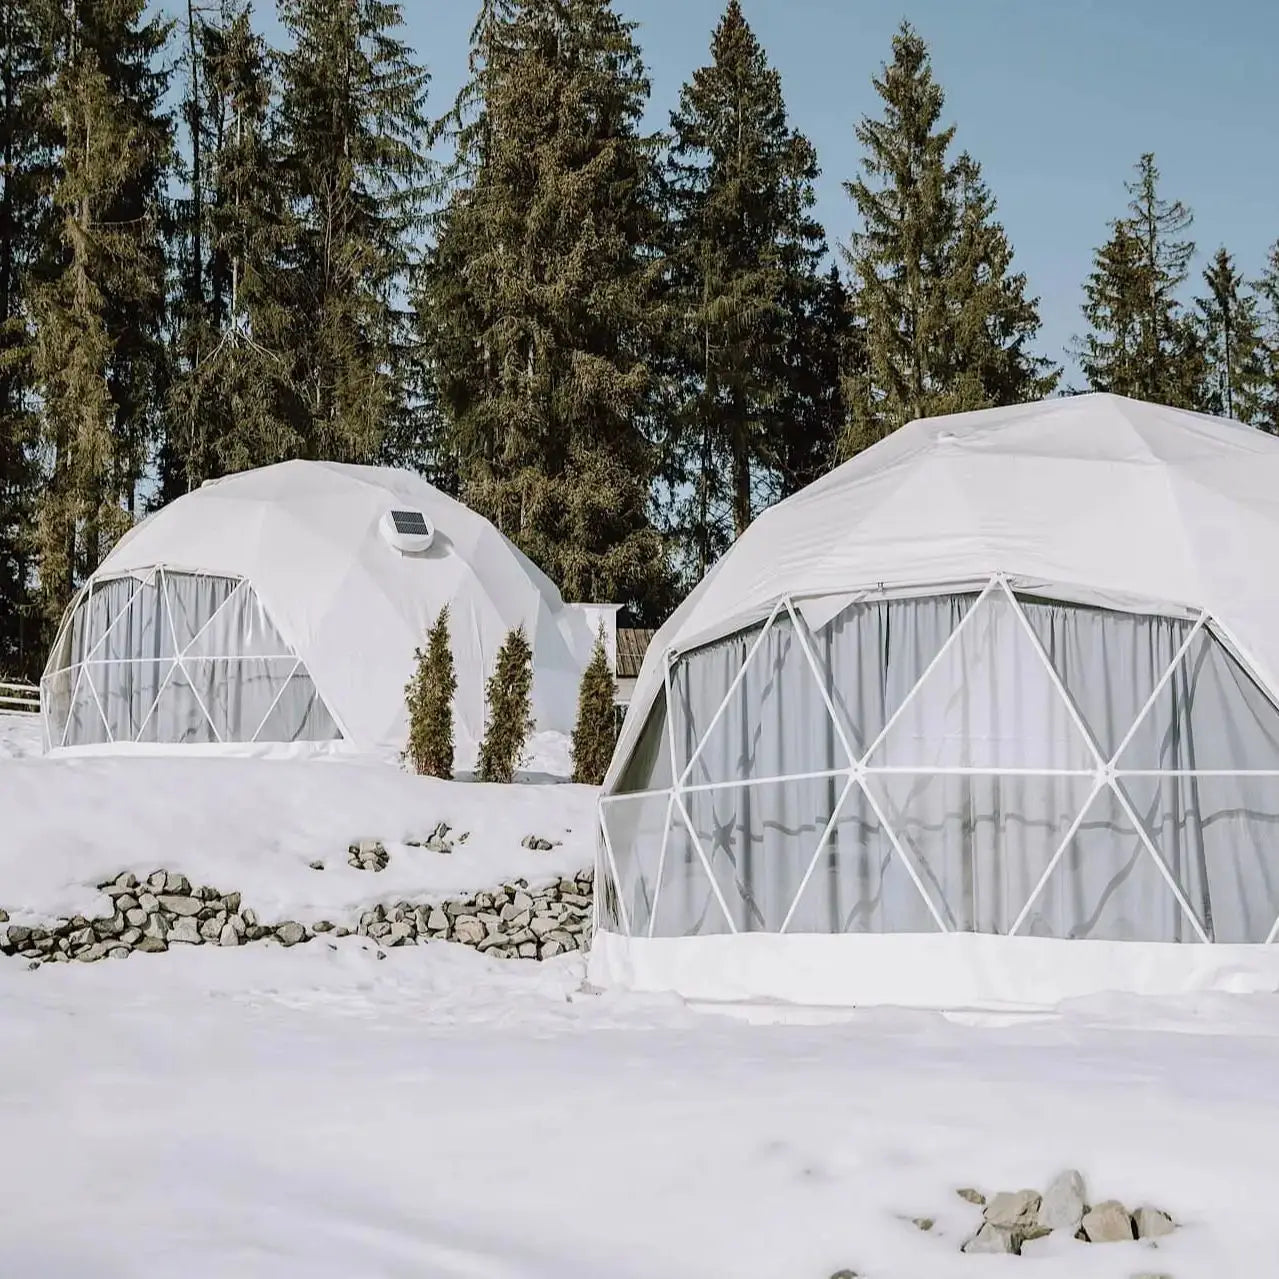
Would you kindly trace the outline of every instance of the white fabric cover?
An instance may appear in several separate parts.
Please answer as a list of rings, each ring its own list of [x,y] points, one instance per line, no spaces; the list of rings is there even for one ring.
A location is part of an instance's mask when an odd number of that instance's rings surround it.
[[[1236,649],[1272,695],[1279,688],[1279,560],[1279,440],[1236,423],[1110,395],[1092,394],[913,422],[794,496],[762,513],[654,637],[643,664],[605,790],[628,757],[662,683],[662,658],[737,631],[766,616],[780,597],[821,597],[801,609],[815,628],[834,615],[856,594],[896,588],[926,595],[928,584],[983,583],[995,572],[1052,586],[1055,597],[1112,607],[1207,609],[1228,632]]]
[[[112,579],[142,580],[162,566],[173,583],[190,582],[184,575],[245,580],[288,653],[297,656],[341,733],[343,748],[384,754],[402,749],[407,733],[404,690],[413,668],[413,654],[443,606],[447,604],[458,687],[454,708],[457,767],[472,766],[484,728],[484,685],[506,633],[522,623],[534,652],[534,710],[537,730],[571,731],[579,680],[593,640],[580,613],[564,605],[554,584],[483,518],[406,470],[293,460],[218,480],[171,503],[136,526],[113,549],[73,603],[48,669],[55,672],[77,605]],[[423,553],[405,555],[388,544],[377,526],[391,508],[421,511],[436,529],[431,547]],[[225,613],[219,637],[232,648],[210,656],[236,656],[236,643],[252,644],[253,636]],[[85,618],[89,627],[108,625],[105,609],[93,608]],[[156,745],[191,738],[176,729]],[[96,642],[91,634],[79,641],[81,653]]]

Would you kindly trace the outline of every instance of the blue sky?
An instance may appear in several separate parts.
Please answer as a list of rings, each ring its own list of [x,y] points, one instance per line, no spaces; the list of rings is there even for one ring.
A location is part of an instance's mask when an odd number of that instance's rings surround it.
[[[958,141],[981,161],[1031,288],[1041,299],[1043,352],[1059,360],[1080,326],[1080,291],[1092,251],[1124,204],[1123,183],[1141,151],[1155,151],[1167,192],[1193,208],[1200,261],[1224,242],[1247,273],[1259,270],[1267,247],[1279,237],[1279,73],[1279,5],[1269,0],[864,0],[741,0],[746,14],[782,76],[792,122],[814,141],[822,167],[817,208],[832,241],[846,239],[855,215],[839,183],[854,171],[860,157],[852,125],[877,104],[870,77],[888,55],[892,33],[906,16],[929,43]],[[650,124],[662,126],[685,78],[706,60],[710,34],[724,0],[617,0],[620,10],[640,24],[638,35],[653,82]],[[432,110],[442,109],[464,79],[467,36],[477,5],[468,0],[405,0],[409,39],[432,72]]]

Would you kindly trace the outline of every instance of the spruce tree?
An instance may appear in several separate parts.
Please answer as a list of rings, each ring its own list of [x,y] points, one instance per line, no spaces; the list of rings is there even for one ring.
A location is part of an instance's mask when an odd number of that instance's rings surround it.
[[[281,56],[280,165],[290,212],[281,239],[277,296],[290,331],[288,377],[296,399],[297,428],[308,456],[365,463],[380,460],[388,433],[397,434],[411,410],[412,374],[402,294],[408,283],[425,191],[427,126],[425,102],[428,77],[398,33],[403,24],[402,6],[382,0],[280,0],[280,16],[292,44]]]
[[[416,670],[405,689],[409,724],[408,744],[404,754],[417,774],[452,779],[454,754],[452,705],[457,686],[449,634],[449,609],[446,604],[428,633],[426,651],[419,649],[415,652]]]
[[[1208,292],[1197,300],[1199,324],[1204,339],[1207,364],[1206,397],[1203,407],[1210,412],[1254,425],[1261,415],[1265,376],[1265,361],[1257,299],[1249,292],[1247,284],[1228,251],[1222,246],[1202,274]]]
[[[144,17],[144,0],[75,0],[65,7],[51,3],[45,10],[45,34],[56,69],[47,107],[57,132],[52,199],[58,242],[57,258],[29,292],[36,339],[33,364],[40,401],[41,450],[49,460],[49,478],[41,493],[37,523],[40,589],[46,617],[55,623],[80,577],[95,567],[135,511],[165,385],[161,330],[164,314],[163,185],[170,154],[170,120],[160,107],[166,76],[154,66],[167,34],[167,23]]]
[[[1177,297],[1186,280],[1195,245],[1187,236],[1193,219],[1189,209],[1179,201],[1164,200],[1159,191],[1159,172],[1152,154],[1144,154],[1138,162],[1136,176],[1125,185],[1130,198],[1127,216],[1112,222],[1110,240],[1095,253],[1093,270],[1085,286],[1084,314],[1091,328],[1078,345],[1079,361],[1091,388],[1178,407],[1200,409],[1208,399],[1206,356],[1202,337],[1193,317]]]
[[[535,725],[531,712],[532,652],[522,626],[508,633],[498,653],[494,673],[486,683],[486,726],[479,756],[479,780],[486,782],[512,783],[522,761],[527,740]]]
[[[811,143],[789,125],[780,81],[736,0],[730,1],[711,38],[711,62],[693,73],[671,118],[672,142],[666,175],[673,222],[674,330],[680,337],[679,371],[685,394],[676,412],[683,464],[675,488],[688,496],[677,505],[675,529],[684,541],[691,579],[696,581],[783,484],[788,448],[798,430],[794,418],[825,354],[811,345],[812,319],[823,290],[817,267],[825,251],[824,233],[811,214],[818,166]]]
[[[1259,361],[1260,370],[1256,392],[1257,402],[1250,416],[1254,424],[1273,434],[1279,434],[1279,240],[1269,249],[1263,273],[1253,285],[1259,309],[1260,343]]]
[[[166,500],[219,475],[296,456],[305,451],[297,407],[286,377],[293,325],[279,292],[277,261],[285,213],[268,113],[273,89],[268,49],[253,28],[250,0],[220,0],[216,12],[188,5],[183,39],[184,117],[186,128],[186,194],[177,202],[178,286],[173,309],[173,380],[168,399],[165,436],[160,456],[160,500]]]
[[[589,785],[600,785],[608,768],[615,743],[616,709],[616,684],[608,661],[602,634],[596,640],[591,659],[584,672],[580,686],[577,716],[572,739],[573,781]]]
[[[39,619],[33,615],[30,523],[33,516],[39,472],[37,458],[37,404],[34,393],[33,337],[23,300],[46,253],[48,238],[48,205],[43,193],[53,143],[47,109],[48,84],[52,74],[50,51],[40,37],[35,6],[28,0],[0,0],[0,671],[34,677],[42,646]]]
[[[933,75],[926,44],[906,22],[893,40],[893,57],[873,83],[884,103],[882,118],[865,117],[855,131],[865,151],[861,175],[843,185],[857,207],[861,225],[845,252],[852,274],[853,308],[864,328],[866,364],[846,381],[850,415],[842,451],[847,457],[913,418],[1020,402],[1047,394],[1056,383],[1057,371],[1027,350],[1040,326],[1037,300],[1027,296],[1025,276],[1012,270],[1012,251],[976,162],[966,154],[949,158],[956,127],[941,125],[945,95]]]
[[[607,0],[489,0],[474,31],[471,80],[443,127],[455,149],[448,198],[436,225],[436,241],[419,279],[416,303],[424,359],[432,370],[442,425],[436,448],[438,470],[455,473],[460,494],[551,576],[567,599],[622,602],[649,614],[663,608],[668,577],[662,543],[649,516],[655,381],[650,347],[660,327],[661,227],[654,139],[639,132],[649,87],[631,29]]]

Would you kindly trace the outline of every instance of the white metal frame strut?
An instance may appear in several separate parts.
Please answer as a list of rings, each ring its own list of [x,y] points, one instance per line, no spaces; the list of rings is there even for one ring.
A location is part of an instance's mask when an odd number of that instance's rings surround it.
[[[1122,769],[1118,763],[1201,632],[1217,633],[1220,628],[1205,609],[1200,612],[1115,750],[1106,757],[1053,664],[1005,573],[993,573],[906,695],[865,750],[856,751],[830,692],[831,678],[818,659],[803,618],[790,595],[778,600],[756,634],[727,690],[681,768],[676,747],[674,653],[662,654],[671,786],[605,796],[600,801],[602,851],[615,886],[625,934],[634,936],[626,905],[626,890],[609,830],[608,814],[618,805],[666,799],[657,869],[652,885],[645,936],[654,937],[666,866],[671,829],[676,815],[685,830],[730,933],[739,931],[685,803],[690,794],[820,779],[844,779],[843,788],[821,832],[778,932],[786,933],[850,796],[856,791],[862,795],[940,932],[955,931],[923,883],[923,877],[868,780],[878,775],[1032,776],[1085,778],[1092,781],[1083,805],[1073,818],[1007,933],[1018,935],[1100,794],[1112,794],[1195,936],[1206,945],[1213,941],[1168,865],[1155,840],[1121,784],[1126,777],[1279,777],[1279,769]],[[1091,762],[1084,768],[1050,768],[888,765],[871,763],[876,752],[988,599],[997,595],[1005,599],[1062,704]],[[824,708],[847,764],[817,771],[695,783],[688,780],[711,735],[726,714],[767,634],[785,617],[816,682]],[[1279,917],[1266,937],[1266,945],[1279,940]],[[1215,638],[1230,641],[1224,631]]]

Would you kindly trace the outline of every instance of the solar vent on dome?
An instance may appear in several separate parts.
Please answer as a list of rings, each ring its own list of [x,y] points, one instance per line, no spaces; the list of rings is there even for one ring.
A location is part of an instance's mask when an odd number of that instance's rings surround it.
[[[412,536],[423,536],[430,534],[430,528],[422,512],[411,510],[391,510],[391,517],[397,532],[401,534]]]
[[[384,512],[380,522],[381,533],[387,543],[402,553],[407,554],[422,553],[431,547],[435,529],[422,511],[407,509],[392,509]]]

